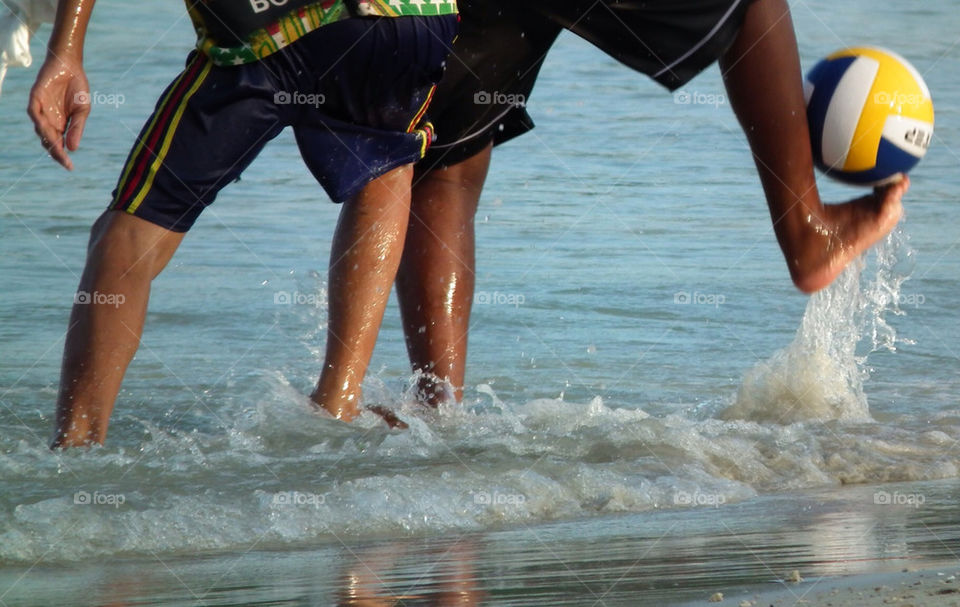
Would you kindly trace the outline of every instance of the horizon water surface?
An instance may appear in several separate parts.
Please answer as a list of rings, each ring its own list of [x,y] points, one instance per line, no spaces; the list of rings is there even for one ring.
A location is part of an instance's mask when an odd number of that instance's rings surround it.
[[[366,398],[401,410],[411,430],[392,433],[371,418],[349,426],[312,414],[306,397],[322,362],[326,260],[336,213],[304,168],[289,133],[282,134],[201,219],[155,287],[142,346],[126,378],[106,448],[57,454],[48,451],[62,342],[90,225],[105,205],[132,140],[192,43],[192,31],[178,2],[158,3],[150,20],[137,19],[142,7],[100,0],[86,53],[92,90],[100,94],[72,175],[45,159],[22,110],[35,68],[10,72],[0,101],[0,449],[0,568],[78,562],[93,558],[172,558],[224,552],[306,549],[352,541],[489,532],[668,510],[697,521],[705,508],[731,508],[785,492],[813,492],[832,486],[955,479],[960,475],[959,249],[955,224],[960,94],[957,18],[948,0],[898,8],[891,3],[793,2],[804,67],[836,48],[863,42],[890,46],[914,62],[933,90],[938,122],[931,151],[914,173],[905,220],[891,237],[822,293],[808,299],[794,290],[776,244],[749,153],[713,67],[674,97],[570,35],[560,38],[529,104],[538,129],[497,151],[478,217],[478,274],[465,403],[433,412],[414,406],[397,308],[389,308],[366,387]],[[825,199],[847,199],[859,191],[821,180]],[[875,495],[919,499],[879,487]]]

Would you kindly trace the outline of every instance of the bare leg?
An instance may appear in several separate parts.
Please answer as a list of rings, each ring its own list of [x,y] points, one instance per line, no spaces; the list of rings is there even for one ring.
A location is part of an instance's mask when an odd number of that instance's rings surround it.
[[[492,146],[475,156],[447,169],[435,169],[426,174],[414,188],[407,242],[397,280],[398,292],[408,351],[414,370],[423,373],[420,386],[421,397],[427,404],[435,406],[447,399],[461,400],[464,381],[469,323],[475,282],[474,217],[490,162]]]
[[[325,363],[316,388],[310,398],[340,420],[349,421],[358,416],[362,382],[371,358],[400,260],[409,217],[412,166],[404,166],[373,181],[354,199],[344,204],[333,241],[329,275],[329,317]],[[388,423],[395,425],[396,420],[388,419]]]
[[[757,0],[748,9],[743,26],[733,46],[721,60],[727,91],[752,149],[771,213],[776,234],[796,287],[808,293],[826,287],[850,262],[891,231],[902,215],[901,198],[909,186],[908,179],[845,204],[823,206],[816,187],[796,40],[786,0]]]
[[[147,308],[151,281],[166,266],[185,234],[175,233],[123,212],[108,211],[101,216],[93,227],[86,265],[72,312],[66,339],[56,417],[56,434],[51,447],[68,447],[104,442],[110,416],[126,370],[139,345]]]

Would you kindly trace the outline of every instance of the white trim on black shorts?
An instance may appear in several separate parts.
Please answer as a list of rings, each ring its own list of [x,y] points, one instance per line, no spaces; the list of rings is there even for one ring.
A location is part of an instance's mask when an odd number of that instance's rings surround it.
[[[717,33],[729,19],[737,8],[742,2],[742,0],[735,0],[728,10],[708,34],[689,50],[679,58],[652,76],[655,79],[672,70],[695,53],[714,37]]]

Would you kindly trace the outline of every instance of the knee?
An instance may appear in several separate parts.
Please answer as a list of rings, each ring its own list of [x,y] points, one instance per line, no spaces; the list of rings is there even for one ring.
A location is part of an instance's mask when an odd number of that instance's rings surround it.
[[[91,228],[90,235],[88,242],[88,253],[92,251],[103,239],[109,225],[111,216],[114,211],[108,209],[99,216]]]
[[[119,269],[124,276],[133,274],[147,276],[150,280],[159,274],[177,248],[182,236],[122,211],[107,210],[97,219],[92,227],[88,248],[88,265],[93,264],[101,268],[108,265]]]

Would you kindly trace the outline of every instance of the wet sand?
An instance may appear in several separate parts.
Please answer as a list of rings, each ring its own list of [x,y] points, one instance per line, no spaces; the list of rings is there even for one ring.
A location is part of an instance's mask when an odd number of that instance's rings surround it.
[[[402,605],[751,605],[757,607],[796,605],[960,605],[960,508],[958,480],[894,485],[839,487],[814,492],[761,496],[743,503],[701,508],[679,508],[445,537],[386,538],[362,543],[345,536],[329,544],[295,552],[253,543],[245,553],[198,555],[178,554],[132,555],[95,563],[58,563],[49,559],[32,567],[0,565],[0,604],[7,605]]]
[[[733,605],[740,607],[777,607],[796,606],[855,607],[867,605],[897,605],[901,607],[951,607],[960,605],[960,566],[955,561],[952,566],[925,569],[918,571],[905,570],[899,573],[867,574],[838,579],[820,579],[804,585],[803,581],[794,587],[778,591],[738,596],[714,596],[698,604]]]

